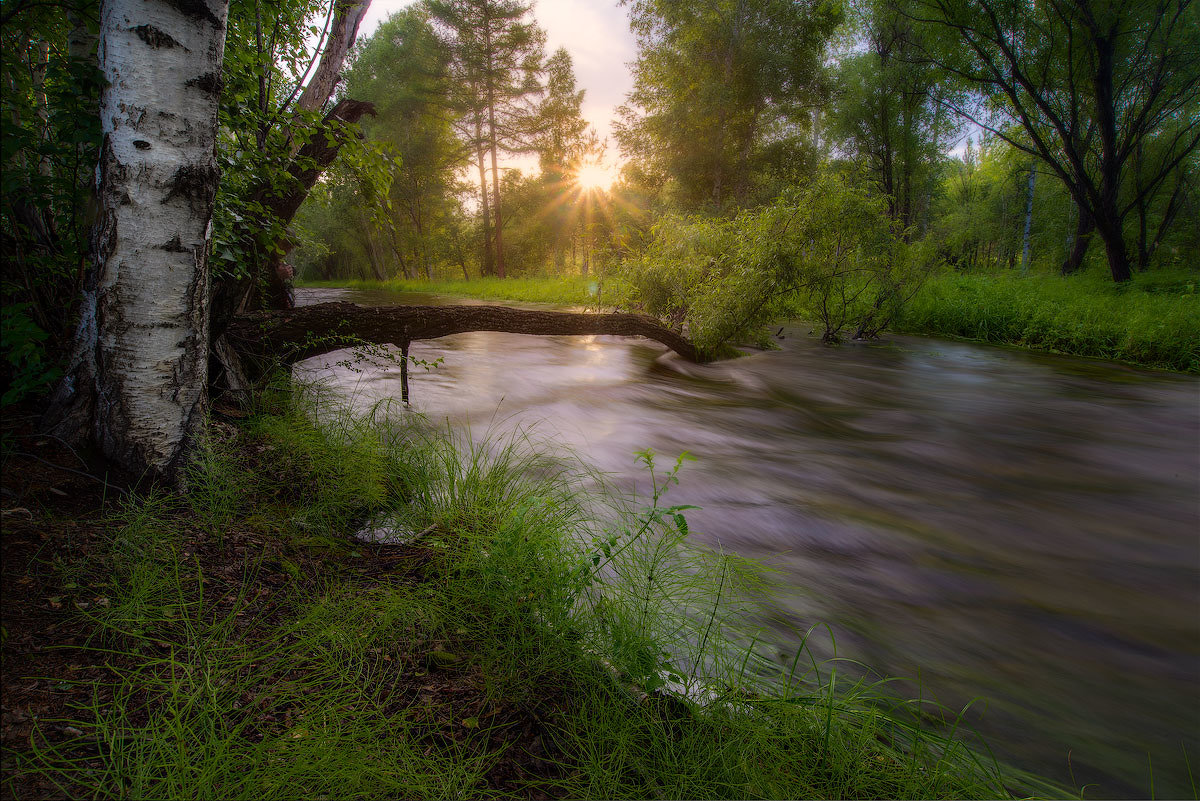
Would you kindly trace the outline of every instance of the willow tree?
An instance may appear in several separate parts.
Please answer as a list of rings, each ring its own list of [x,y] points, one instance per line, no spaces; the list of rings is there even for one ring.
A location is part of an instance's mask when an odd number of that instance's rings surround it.
[[[449,54],[435,34],[426,8],[416,5],[391,15],[359,48],[351,68],[345,74],[346,94],[375,104],[376,116],[362,126],[368,139],[386,143],[389,152],[395,156],[390,167],[392,178],[384,207],[379,208],[376,225],[369,225],[362,245],[374,270],[376,260],[385,259],[384,271],[391,277],[394,262],[408,279],[422,273],[429,278],[438,255],[447,251],[457,225],[459,181],[456,174],[468,166],[469,149],[456,137],[444,105],[452,91],[448,67]],[[367,220],[367,211],[361,197],[345,197],[344,215]],[[324,221],[321,227],[333,235],[333,228],[343,221]]]
[[[107,457],[130,471],[171,478],[177,473],[190,439],[204,422],[208,372],[208,247],[214,197],[219,176],[216,158],[217,114],[228,0],[105,0],[101,7],[99,60],[106,82],[100,101],[102,140],[97,182],[99,219],[93,233],[92,263],[85,282],[75,356],[57,397],[61,431],[78,438],[89,433]]]
[[[1125,230],[1127,217],[1175,175],[1200,148],[1200,6],[1190,0],[921,0],[914,0],[912,15],[944,33],[943,45],[927,51],[932,59],[976,88],[984,103],[951,103],[956,111],[1043,164],[1066,186],[1079,209],[1081,227],[1093,226],[1104,243],[1112,278],[1119,282],[1131,278],[1131,263]]]

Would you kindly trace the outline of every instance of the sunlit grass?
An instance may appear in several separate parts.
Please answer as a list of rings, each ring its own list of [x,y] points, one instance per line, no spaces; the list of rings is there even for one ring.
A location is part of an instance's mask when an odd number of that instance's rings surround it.
[[[932,277],[905,308],[895,324],[897,331],[952,336],[988,342],[1010,344],[1059,353],[1124,361],[1144,366],[1200,373],[1200,275],[1193,271],[1143,273],[1121,286],[1100,273],[1063,277],[1055,275],[961,275],[949,273]]]
[[[594,306],[597,302],[599,286],[596,278],[567,277],[477,278],[469,281],[461,280],[432,281],[396,279],[384,282],[356,280],[314,281],[302,282],[303,287],[342,287],[355,289],[429,293],[483,299],[535,303],[547,303],[571,306]]]

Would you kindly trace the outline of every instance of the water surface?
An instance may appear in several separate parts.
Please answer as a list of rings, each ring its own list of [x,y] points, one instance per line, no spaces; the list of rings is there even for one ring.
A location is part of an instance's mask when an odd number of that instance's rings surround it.
[[[1193,796],[1182,754],[1200,763],[1200,379],[1016,350],[915,337],[893,337],[883,343],[826,348],[806,328],[784,327],[779,350],[706,366],[686,365],[656,343],[612,337],[541,337],[479,332],[412,344],[412,356],[445,362],[431,372],[411,371],[413,408],[478,432],[534,424],[631,489],[649,489],[632,454],[648,446],[670,458],[684,450],[694,453],[669,501],[703,507],[688,514],[697,538],[771,563],[789,588],[762,615],[802,629],[821,621],[834,628],[839,655],[859,659],[890,675],[920,677],[924,692],[955,708],[980,695],[988,700],[980,726],[997,750],[1020,766],[1079,784],[1098,783],[1088,797],[1145,796],[1150,790],[1150,757],[1158,797]],[[398,368],[345,369],[332,353],[303,365],[365,404],[400,395]],[[426,295],[317,289],[299,291],[301,304],[336,299],[368,304],[462,302]]]

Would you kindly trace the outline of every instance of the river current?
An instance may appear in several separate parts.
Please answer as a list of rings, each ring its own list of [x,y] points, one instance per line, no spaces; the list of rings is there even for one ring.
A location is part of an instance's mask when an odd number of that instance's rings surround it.
[[[648,479],[633,454],[649,446],[669,460],[685,449],[698,458],[685,466],[668,502],[702,507],[687,514],[695,539],[769,563],[786,588],[763,607],[762,616],[804,630],[816,622],[830,625],[839,655],[860,660],[884,674],[920,678],[920,692],[954,708],[979,697],[977,726],[1001,756],[1026,769],[1089,788],[1087,797],[1148,796],[1169,797],[1194,796],[1186,762],[1200,781],[1200,379],[1105,363],[936,339],[896,336],[878,343],[823,347],[806,327],[782,327],[777,349],[707,366],[688,365],[654,342],[612,337],[541,337],[479,332],[412,344],[411,356],[441,365],[410,371],[413,409],[479,432],[525,426],[568,446],[628,490],[648,491]],[[358,372],[337,364],[344,356],[332,353],[300,365],[306,376],[329,383],[363,406],[400,396],[399,367],[378,365]],[[471,303],[428,295],[302,288],[300,304],[344,299],[366,305]]]

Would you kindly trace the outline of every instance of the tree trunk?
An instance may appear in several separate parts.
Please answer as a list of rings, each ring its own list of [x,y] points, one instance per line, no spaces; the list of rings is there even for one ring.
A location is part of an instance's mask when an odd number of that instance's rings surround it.
[[[1072,247],[1068,256],[1062,266],[1061,271],[1062,275],[1069,275],[1079,270],[1082,266],[1092,235],[1095,230],[1095,220],[1083,205],[1077,205],[1078,218]]]
[[[1149,268],[1151,260],[1177,216],[1182,204],[1183,196],[1182,191],[1187,182],[1188,176],[1186,168],[1181,168],[1172,191],[1153,238],[1147,241],[1147,203],[1139,203],[1139,226],[1138,269],[1143,271]]]
[[[485,157],[481,143],[477,148],[477,161],[479,173],[481,200],[481,211],[483,226],[483,240],[481,270],[482,276],[490,276],[495,274],[492,247],[490,206],[487,185]],[[477,124],[477,136],[482,136]],[[482,143],[481,139],[477,138],[477,142]]]
[[[355,41],[359,26],[370,5],[371,0],[337,0],[328,41],[316,70],[297,102],[299,110],[314,111],[321,109],[332,95],[340,76],[342,67],[349,50]]]
[[[417,306],[365,307],[343,302],[333,302],[282,310],[264,311],[238,315],[227,330],[228,342],[242,356],[252,378],[264,375],[273,365],[285,365],[330,351],[354,346],[355,342],[393,343],[397,345],[471,331],[491,331],[540,335],[601,335],[640,336],[658,341],[694,363],[709,360],[685,338],[648,317],[634,314],[586,314],[540,311],[490,306]]]
[[[1112,277],[1115,282],[1122,282],[1130,280],[1132,276],[1129,255],[1124,240],[1124,236],[1118,220],[1115,225],[1111,223],[1097,225],[1097,228],[1104,243]]]
[[[491,160],[493,183],[495,218],[495,243],[496,271],[499,278],[506,278],[506,271],[503,248],[500,188],[498,170],[497,146],[493,141],[491,149]]]
[[[373,276],[378,282],[384,282],[388,280],[389,276],[379,249],[374,237],[371,223],[360,210],[358,220],[359,230],[363,237],[363,242],[368,258],[369,265]],[[294,303],[290,303],[286,308],[294,307]],[[278,305],[273,308],[280,308]]]
[[[289,190],[278,196],[271,187],[262,187],[253,194],[251,199],[261,204],[286,227],[291,221],[323,171],[333,162],[347,137],[355,135],[347,126],[359,121],[363,115],[375,115],[374,105],[368,102],[345,99],[340,101],[326,114],[322,126],[326,135],[315,136],[300,149],[289,165],[288,171],[292,180]],[[211,322],[214,339],[222,334],[229,319],[243,307],[260,305],[246,302],[248,297],[253,298],[256,276],[251,276],[242,280],[224,282],[214,289],[211,313]],[[266,306],[270,308],[289,308],[293,305],[290,270],[283,263],[284,256],[291,249],[286,241],[281,246],[259,254],[255,261],[263,265],[267,287]],[[263,243],[264,247],[280,243]]]
[[[100,109],[103,138],[98,174],[99,218],[93,234],[93,268],[86,280],[75,354],[46,420],[58,434],[80,439],[90,435],[107,457],[136,474],[176,479],[190,441],[204,423],[208,369],[208,240],[214,197],[219,177],[215,151],[218,99],[228,0],[104,0],[100,22],[100,65],[107,82]]]
[[[1023,274],[1027,274],[1030,266],[1030,246],[1036,173],[1035,166],[1032,162],[1029,169],[1026,212],[1024,224],[1022,250],[1021,270]]]
[[[1097,229],[1104,242],[1113,280],[1120,283],[1131,279],[1129,255],[1124,241],[1123,218],[1118,209],[1122,161],[1117,140],[1117,131],[1114,77],[1114,65],[1117,58],[1113,41],[1114,29],[1106,36],[1095,36],[1096,64],[1093,82],[1100,144],[1100,181],[1098,202],[1094,211]]]

